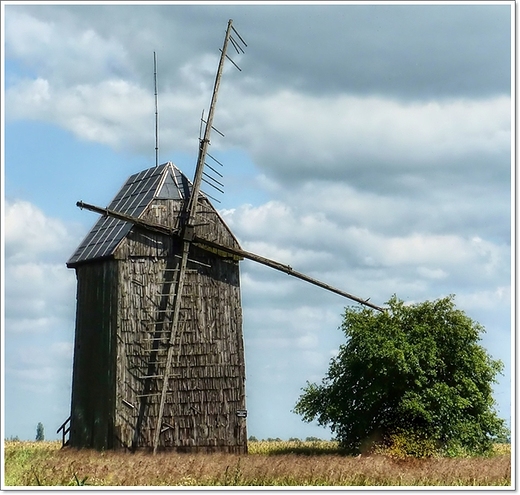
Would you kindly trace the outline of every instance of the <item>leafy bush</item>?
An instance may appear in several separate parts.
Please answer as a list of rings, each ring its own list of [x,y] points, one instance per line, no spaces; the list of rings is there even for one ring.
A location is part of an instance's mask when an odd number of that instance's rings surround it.
[[[413,452],[419,457],[429,455],[432,449],[441,454],[458,455],[464,453],[483,454],[492,451],[493,443],[508,436],[504,421],[497,416],[492,395],[492,386],[503,367],[500,361],[492,359],[479,343],[484,328],[455,307],[452,296],[429,302],[407,305],[394,296],[388,303],[389,308],[384,313],[365,308],[346,308],[342,328],[348,341],[340,347],[338,355],[331,360],[329,369],[321,385],[308,383],[294,409],[307,422],[316,420],[322,426],[328,425],[347,453],[356,454],[379,445],[407,455]]]

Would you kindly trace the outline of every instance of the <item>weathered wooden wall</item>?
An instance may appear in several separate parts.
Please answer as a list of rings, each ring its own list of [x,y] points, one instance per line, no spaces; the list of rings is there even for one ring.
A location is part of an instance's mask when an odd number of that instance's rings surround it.
[[[168,371],[169,381],[160,446],[177,450],[245,452],[247,448],[245,419],[238,417],[236,412],[245,409],[245,370],[238,261],[218,256],[193,246],[184,287],[179,331],[174,341],[174,358],[172,368]],[[179,263],[180,243],[174,239],[135,229],[121,245],[116,254],[120,261],[120,289],[117,375],[116,431],[121,445],[130,447],[137,439],[137,447],[152,447],[158,412],[162,378],[152,378],[166,373],[162,365],[166,361],[167,341],[170,334],[169,318],[173,300],[172,283]],[[235,246],[239,245],[207,201],[197,219],[196,233]],[[143,218],[174,227],[182,202],[155,200]],[[139,438],[133,438],[138,424]]]
[[[115,389],[115,343],[117,323],[118,285],[118,263],[110,259],[86,264],[76,268],[77,280],[77,301],[72,390],[70,442],[71,446],[104,449],[113,448],[113,436]]]
[[[215,267],[222,264],[237,265],[235,261],[213,260],[212,269],[202,268],[189,272],[185,285],[179,336],[173,340],[175,347],[173,364],[169,372],[169,387],[163,420],[165,430],[161,437],[161,446],[192,450],[210,450],[245,451],[246,441],[245,421],[237,417],[237,411],[245,409],[245,368],[242,335],[239,285],[229,284],[234,269],[238,283],[238,270],[237,266]],[[160,292],[166,284],[161,284],[161,270],[170,265],[167,261],[138,258],[120,264],[121,271],[132,285],[121,298],[120,310],[121,314],[118,344],[118,387],[116,409],[116,429],[122,445],[131,447],[141,407],[143,419],[137,446],[151,446],[155,430],[162,379],[145,379],[150,376],[163,375],[169,332],[168,320],[163,317]],[[154,342],[159,344],[156,354],[152,353]],[[222,280],[220,272],[225,272],[226,281]],[[215,273],[203,273],[209,270]]]

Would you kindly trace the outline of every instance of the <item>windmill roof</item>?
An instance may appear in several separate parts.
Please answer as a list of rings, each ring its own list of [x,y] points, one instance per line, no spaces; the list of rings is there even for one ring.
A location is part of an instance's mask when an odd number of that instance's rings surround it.
[[[153,199],[163,199],[182,200],[188,198],[190,193],[192,184],[184,174],[170,161],[159,166],[147,169],[131,176],[128,179],[109,205],[109,209],[139,218]],[[79,263],[112,255],[117,247],[133,227],[131,223],[108,216],[101,216],[68,261],[67,266],[71,267]]]

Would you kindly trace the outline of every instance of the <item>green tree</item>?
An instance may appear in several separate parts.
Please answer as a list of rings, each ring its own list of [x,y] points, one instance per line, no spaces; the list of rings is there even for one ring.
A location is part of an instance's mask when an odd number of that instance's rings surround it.
[[[413,452],[409,440],[414,439],[425,442],[437,452],[448,454],[489,452],[495,439],[507,434],[504,421],[497,416],[492,395],[492,383],[496,383],[496,375],[502,371],[502,362],[491,358],[479,343],[484,328],[455,307],[454,296],[407,306],[395,296],[387,303],[389,307],[385,312],[376,312],[370,309],[346,308],[342,325],[347,341],[340,347],[338,355],[331,360],[328,372],[320,385],[308,383],[293,410],[308,422],[315,420],[321,425],[328,425],[345,451],[355,454],[375,445],[389,445],[397,437],[404,435],[408,438],[408,449],[412,454],[421,455],[425,452]]]
[[[36,441],[43,441],[44,439],[44,427],[42,423],[40,421],[37,425],[36,434]]]

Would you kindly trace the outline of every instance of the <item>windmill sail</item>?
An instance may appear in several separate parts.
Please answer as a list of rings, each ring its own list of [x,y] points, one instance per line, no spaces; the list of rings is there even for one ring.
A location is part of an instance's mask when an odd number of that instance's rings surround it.
[[[228,45],[230,41],[231,34],[231,30],[235,31],[232,25],[233,21],[229,19],[227,28],[216,76],[208,116],[205,125],[204,135],[200,141],[198,158],[193,183],[192,193],[189,201],[187,210],[186,227],[190,228],[195,217],[201,184],[204,179],[204,167],[206,163],[207,150],[210,143],[210,138],[211,130],[214,129],[213,124],[214,116],[225,59],[231,60],[227,55]],[[214,181],[221,185],[216,179]]]
[[[234,255],[240,258],[245,258],[283,272],[337,294],[371,308],[380,311],[385,311],[383,308],[372,303],[368,300],[351,294],[334,287],[295,270],[290,266],[278,262],[251,252],[218,243],[193,234],[191,237],[191,242],[200,247],[207,249],[215,250]],[[82,202],[77,202],[77,206],[106,216],[111,216],[134,224],[137,226],[167,235],[178,237],[180,236],[179,230],[161,226],[157,224],[149,222],[105,208]]]

